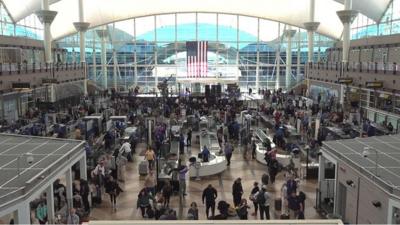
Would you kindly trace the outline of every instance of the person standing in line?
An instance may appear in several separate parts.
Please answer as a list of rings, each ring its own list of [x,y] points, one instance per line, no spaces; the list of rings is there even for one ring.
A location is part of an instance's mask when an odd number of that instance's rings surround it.
[[[257,138],[253,137],[251,142],[252,144],[252,158],[253,160],[256,159],[256,151],[257,147],[256,143],[256,139]]]
[[[270,205],[270,194],[266,191],[267,187],[266,185],[263,185],[260,191],[256,194],[255,198],[257,203],[258,203],[260,211],[260,219],[263,220],[265,214],[266,219],[270,220],[270,209],[269,211]]]
[[[47,216],[48,218],[47,211],[47,206],[44,201],[45,200],[41,200],[39,204],[36,209],[36,217],[39,221],[40,224],[46,224],[48,219]]]
[[[292,192],[297,193],[297,183],[293,177],[295,175],[291,174],[286,184],[287,196],[291,196]]]
[[[153,166],[155,158],[155,153],[151,147],[149,146],[146,152],[145,153],[145,160],[149,161],[148,162],[148,164],[149,170],[153,170]]]
[[[239,205],[242,198],[243,192],[243,188],[241,182],[241,178],[237,178],[234,182],[232,188],[232,193],[233,197],[234,207],[237,207]]]
[[[291,192],[290,196],[288,198],[289,217],[291,219],[297,219],[299,215],[300,212],[304,212],[303,207],[297,195],[296,196],[296,192]]]
[[[183,197],[187,195],[186,192],[186,174],[189,170],[189,168],[185,165],[184,165],[180,168],[179,173],[179,183],[180,193]]]
[[[183,133],[180,134],[179,145],[179,154],[182,155],[184,154],[185,140]]]
[[[138,196],[137,203],[137,208],[140,208],[142,217],[145,218],[146,212],[146,210],[152,209],[151,208],[150,200],[153,198],[146,190],[147,189],[142,189],[139,194]]]
[[[259,207],[258,208],[258,203],[257,203],[255,198],[256,192],[257,194],[260,190],[259,185],[258,187],[258,182],[254,182],[253,187],[252,191],[251,189],[250,199],[253,203],[254,207],[254,213],[252,213],[252,216],[257,216],[257,212]]]
[[[162,190],[162,194],[164,199],[163,205],[165,206],[163,207],[169,207],[170,198],[172,193],[172,188],[170,183],[169,182],[165,182],[167,183],[163,186]]]
[[[71,207],[70,212],[67,219],[67,224],[72,225],[76,225],[80,224],[80,219],[78,215],[76,213],[76,209]]]
[[[187,218],[191,220],[199,220],[198,209],[196,202],[192,202],[189,209],[188,208]]]
[[[233,153],[233,149],[232,145],[228,142],[227,141],[225,142],[224,151],[227,162],[227,166],[230,166],[232,154]]]
[[[155,193],[156,179],[156,178],[153,171],[151,169],[145,179],[144,185],[148,193],[151,193],[154,197]]]
[[[130,145],[129,140],[125,140],[121,147],[119,151],[119,154],[121,154],[126,157],[128,161],[132,162],[133,161],[132,157],[132,153],[131,144]]]
[[[238,217],[239,215],[240,220],[247,220],[248,218],[248,209],[250,208],[247,203],[247,200],[246,199],[242,199],[239,205],[238,206],[237,211]]]
[[[190,127],[187,133],[187,139],[186,143],[187,141],[187,146],[190,147],[191,146],[192,134],[192,130]]]
[[[211,184],[209,184],[206,189],[203,190],[202,199],[203,205],[205,202],[206,206],[206,217],[209,218],[209,211],[211,208],[211,214],[213,218],[215,215],[215,201],[218,196],[217,191]]]

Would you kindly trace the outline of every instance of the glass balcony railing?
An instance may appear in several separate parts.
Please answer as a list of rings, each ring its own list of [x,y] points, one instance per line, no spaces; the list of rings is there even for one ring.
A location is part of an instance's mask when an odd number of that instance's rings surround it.
[[[85,64],[77,63],[35,63],[31,64],[23,63],[0,63],[0,75],[24,74],[37,73],[55,71],[61,71],[78,70],[83,69],[83,68]]]

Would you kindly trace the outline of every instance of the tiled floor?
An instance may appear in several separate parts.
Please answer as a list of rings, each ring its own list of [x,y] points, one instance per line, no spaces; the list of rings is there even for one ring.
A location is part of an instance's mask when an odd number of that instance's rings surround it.
[[[242,177],[242,184],[245,191],[244,197],[248,198],[254,181],[260,181],[262,174],[266,172],[266,167],[254,160],[245,161],[236,148],[232,158],[231,167],[219,175],[203,178],[199,181],[191,180],[187,183],[187,187],[188,195],[182,200],[183,210],[179,211],[179,197],[175,196],[171,198],[170,206],[176,210],[180,218],[186,218],[186,213],[189,206],[192,201],[198,202],[200,219],[206,219],[205,214],[205,208],[201,201],[202,190],[210,183],[218,190],[218,200],[225,200],[229,203],[232,203],[232,197],[231,193],[233,181],[238,177]],[[138,193],[143,188],[144,178],[138,175],[138,161],[143,160],[143,156],[136,156],[134,163],[128,163],[126,175],[127,179],[126,183],[121,185],[124,191],[117,199],[117,210],[113,211],[110,206],[109,197],[105,196],[101,207],[92,209],[91,216],[92,220],[141,220],[140,210],[136,209],[136,201]],[[306,204],[305,218],[309,219],[319,219],[320,217],[314,209],[316,193],[315,195],[317,180],[301,180],[299,190],[305,192],[307,197]],[[277,176],[276,184],[269,186],[268,190],[272,195],[274,199],[280,196],[280,190],[284,180],[283,173]],[[281,213],[274,210],[274,202],[271,200],[271,217],[276,218]],[[195,145],[191,148],[193,152],[197,152],[200,147]],[[256,219],[258,218],[249,215],[249,219]],[[250,213],[255,209],[252,207]],[[138,148],[136,152],[141,152]]]

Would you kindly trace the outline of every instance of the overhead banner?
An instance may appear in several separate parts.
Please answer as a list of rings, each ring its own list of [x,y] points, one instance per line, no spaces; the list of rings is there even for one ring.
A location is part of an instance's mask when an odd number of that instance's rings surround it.
[[[370,82],[366,82],[366,87],[369,88],[382,88],[383,86],[383,82],[381,81],[374,81]]]

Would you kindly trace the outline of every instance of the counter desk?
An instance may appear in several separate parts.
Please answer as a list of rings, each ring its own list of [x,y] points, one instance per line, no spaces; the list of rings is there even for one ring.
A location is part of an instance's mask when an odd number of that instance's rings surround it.
[[[267,163],[265,159],[266,148],[263,147],[262,148],[261,143],[256,145],[256,160],[262,164],[267,165]],[[290,163],[291,155],[278,154],[277,152],[276,157],[277,159],[279,163],[280,163],[284,166],[288,165]]]
[[[201,162],[201,161],[197,156],[196,159],[196,163],[192,163],[190,166],[189,173],[189,177],[193,178],[200,177],[215,175],[221,173],[226,170],[227,166],[227,164],[225,156],[223,155],[220,156],[215,154],[214,152],[211,152],[209,159],[209,162]],[[196,156],[191,156],[194,157]]]

